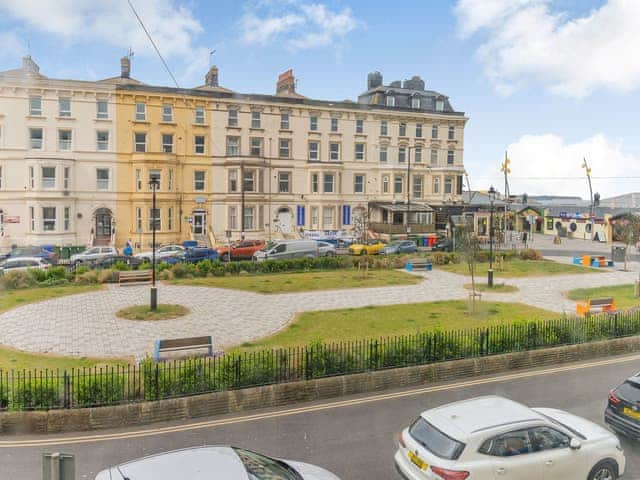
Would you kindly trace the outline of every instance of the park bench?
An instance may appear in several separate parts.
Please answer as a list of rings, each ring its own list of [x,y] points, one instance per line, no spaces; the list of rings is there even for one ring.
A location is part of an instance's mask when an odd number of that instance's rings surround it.
[[[207,348],[207,355],[213,356],[213,341],[212,336],[203,336],[199,337],[195,337],[171,339],[166,339],[156,340],[154,352],[154,357],[156,361],[160,361],[160,354],[164,352],[170,352],[196,349]]]
[[[152,280],[152,270],[133,270],[131,271],[122,271],[118,272],[118,281],[120,286],[128,284],[150,283]]]
[[[432,264],[430,260],[424,258],[422,259],[413,259],[408,261],[405,266],[405,270],[409,272],[414,270],[423,269],[427,271],[432,271]]]
[[[576,313],[581,316],[592,313],[599,312],[603,312],[612,313],[616,311],[615,301],[614,298],[602,298],[598,299],[589,299],[582,303],[578,303],[576,306]]]

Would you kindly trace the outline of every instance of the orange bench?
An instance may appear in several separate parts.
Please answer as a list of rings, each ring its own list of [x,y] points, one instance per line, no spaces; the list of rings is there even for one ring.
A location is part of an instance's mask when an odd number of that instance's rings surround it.
[[[589,299],[582,303],[578,303],[576,306],[576,311],[577,315],[582,316],[592,313],[597,312],[606,312],[610,313],[616,311],[615,301],[614,298],[602,298],[600,299]]]

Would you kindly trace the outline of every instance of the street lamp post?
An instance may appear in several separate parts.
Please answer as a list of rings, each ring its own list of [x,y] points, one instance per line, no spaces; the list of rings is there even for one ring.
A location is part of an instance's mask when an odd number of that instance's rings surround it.
[[[150,291],[150,310],[154,311],[157,310],[157,298],[156,275],[156,236],[157,220],[156,197],[156,191],[159,186],[159,178],[153,175],[148,183],[152,190],[152,281]]]
[[[412,147],[408,145],[407,150],[407,226],[406,230],[407,234],[407,241],[411,233],[410,217],[411,213],[411,179],[410,175],[411,165],[411,151]]]
[[[492,185],[487,193],[489,193],[490,205],[489,233],[489,265],[487,282],[489,288],[493,288],[493,229],[493,220],[494,202],[496,194],[496,191]]]

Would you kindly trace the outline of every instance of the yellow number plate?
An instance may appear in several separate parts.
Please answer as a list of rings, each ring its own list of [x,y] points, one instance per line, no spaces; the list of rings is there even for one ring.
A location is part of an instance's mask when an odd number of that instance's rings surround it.
[[[632,418],[640,420],[640,413],[639,411],[635,411],[629,408],[625,407],[624,409],[623,407],[623,413],[628,416]]]
[[[408,453],[408,457],[411,461],[413,463],[420,469],[422,470],[426,470],[428,466],[427,463],[420,459],[414,452],[410,451]]]

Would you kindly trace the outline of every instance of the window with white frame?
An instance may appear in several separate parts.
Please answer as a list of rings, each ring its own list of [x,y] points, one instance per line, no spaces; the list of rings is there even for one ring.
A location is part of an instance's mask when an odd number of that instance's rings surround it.
[[[444,183],[444,193],[447,194],[451,194],[453,191],[453,181],[451,177],[446,177]]]
[[[135,173],[136,189],[137,191],[141,191],[142,189],[142,170],[140,169],[136,169]]]
[[[356,143],[355,146],[355,160],[364,161],[365,159],[365,144],[363,143]]]
[[[96,186],[97,190],[109,190],[109,169],[103,168],[98,168],[96,171]]]
[[[287,113],[282,113],[280,116],[280,129],[285,130],[289,130],[290,128],[290,121],[289,114]]]
[[[197,170],[199,171],[194,171],[194,190],[197,191],[204,191],[205,189],[205,171],[203,171]]]
[[[98,100],[96,103],[96,118],[99,119],[107,119],[109,118],[108,111],[108,102],[105,100]]]
[[[35,170],[33,166],[31,166],[28,168],[29,174],[29,185],[30,189],[34,189],[35,187],[35,175],[34,170]]]
[[[431,134],[432,139],[438,139],[438,125],[434,124],[432,126],[432,136]]]
[[[338,132],[339,128],[338,118],[334,117],[332,117],[331,120],[331,132]]]
[[[149,231],[152,231],[154,228],[154,222],[155,224],[155,230],[160,232],[161,228],[161,208],[149,208]]]
[[[386,98],[386,106],[390,107],[394,107],[395,105],[395,97],[392,95],[387,95]]]
[[[438,177],[434,177],[433,180],[432,193],[435,194],[439,194],[440,190],[440,178]]]
[[[56,207],[42,207],[42,217],[43,231],[56,231]]]
[[[135,215],[136,219],[136,232],[140,233],[143,231],[143,227],[142,210],[140,207],[136,207],[136,211]]]
[[[389,193],[389,176],[386,175],[382,177],[382,192],[385,193]]]
[[[204,135],[195,135],[194,138],[194,153],[197,154],[204,154],[205,152],[205,142],[206,140]]]
[[[330,157],[330,161],[340,161],[340,143],[336,142],[330,142],[329,147]]]
[[[412,108],[417,109],[419,109],[421,105],[420,97],[415,96],[411,98],[411,104]]]
[[[156,191],[162,190],[161,189],[161,170],[159,169],[150,169],[148,172],[148,188],[151,192],[152,188],[151,183],[154,179],[157,183],[156,184]]]
[[[398,162],[401,163],[405,163],[406,161],[406,147],[403,146],[398,148]]]
[[[399,136],[404,137],[406,136],[407,124],[403,122],[402,121],[399,125]]]
[[[317,131],[318,129],[318,117],[314,115],[313,115],[311,116],[310,117],[310,122],[309,127],[310,131]]]
[[[278,189],[279,193],[292,193],[291,183],[290,185],[291,177],[291,172],[278,172]]]
[[[319,225],[319,208],[317,207],[312,207],[311,210],[311,223],[312,227],[316,227],[316,229]]]
[[[229,110],[228,111],[228,120],[227,125],[230,127],[237,127],[238,125],[238,110],[236,109],[231,109]]]
[[[138,121],[146,121],[146,104],[141,102],[139,102],[135,104],[135,120]]]
[[[244,230],[254,230],[254,207],[245,207],[244,210]]]
[[[63,187],[64,191],[69,189],[70,181],[70,174],[71,168],[69,167],[64,167],[63,172]]]
[[[308,160],[311,161],[319,161],[319,142],[315,141],[312,141],[308,143]]]
[[[334,207],[323,207],[323,222],[322,224],[324,229],[332,229],[334,226]]]
[[[146,133],[142,132],[137,132],[134,134],[135,152],[139,153],[146,152]]]
[[[194,116],[194,123],[200,125],[205,124],[205,108],[202,106],[196,106]]]
[[[422,161],[422,147],[420,146],[415,146],[414,149],[414,157],[415,163],[421,163]]]
[[[449,126],[448,131],[448,139],[451,140],[455,140],[455,126]]]
[[[379,162],[382,163],[386,163],[388,158],[388,148],[385,146],[381,146],[379,152]]]
[[[70,229],[70,207],[64,207],[64,231],[69,231]]]
[[[326,173],[324,174],[323,185],[323,189],[324,193],[334,193],[335,189],[335,175],[332,173]]]
[[[279,139],[279,157],[282,158],[290,158],[291,154],[291,140],[289,139]]]
[[[431,149],[430,157],[430,161],[431,165],[437,165],[438,163],[438,150],[436,149]]]
[[[355,175],[354,176],[354,193],[364,193],[365,183],[365,175],[361,174],[357,174]]]
[[[389,135],[388,134],[388,122],[383,120],[383,121],[380,122],[380,135],[385,136]]]
[[[422,138],[423,134],[423,127],[422,123],[418,123],[416,124],[415,133],[415,137],[420,138]]]
[[[58,102],[59,104],[59,109],[58,113],[59,117],[71,117],[71,99],[68,97],[60,97]]]
[[[423,176],[419,175],[413,177],[413,190],[412,194],[414,198],[422,198],[423,192]]]
[[[240,154],[240,137],[230,136],[228,137],[227,138],[227,144],[226,146],[227,156],[239,156]]]
[[[35,226],[36,222],[35,215],[35,208],[33,207],[29,207],[29,213],[30,227],[30,231],[33,232],[35,231]]]
[[[250,140],[250,155],[252,156],[256,156],[260,157],[262,156],[263,144],[263,138],[257,137],[251,137]]]
[[[30,96],[29,99],[29,115],[37,116],[41,116],[42,114],[42,97],[40,96]]]
[[[364,120],[362,119],[356,119],[356,132],[357,134],[361,134],[364,133]]]
[[[104,151],[108,150],[109,144],[109,132],[107,131],[97,131],[96,134],[97,151]]]
[[[171,105],[169,104],[164,104],[162,107],[162,121],[165,122],[173,122],[173,110]]]
[[[72,131],[67,129],[63,130],[58,130],[58,149],[64,151],[71,150],[72,142]]]
[[[403,176],[397,175],[395,176],[394,177],[394,193],[399,194],[403,192],[403,187],[404,181]]]
[[[311,176],[311,192],[314,193],[319,193],[319,174],[317,173],[312,173]]]
[[[41,167],[41,188],[46,189],[51,189],[55,188],[56,178],[56,167]]]
[[[162,134],[162,151],[165,153],[172,153],[173,151],[173,143],[174,139],[173,134]]]
[[[238,190],[238,171],[236,170],[230,170],[228,173],[229,192],[237,192]]]
[[[251,128],[256,129],[260,129],[261,127],[261,112],[259,111],[252,111],[251,114]]]
[[[167,227],[168,231],[172,231],[173,229],[173,211],[174,211],[173,207],[169,207],[168,209],[167,218]]]
[[[229,209],[228,225],[228,229],[232,230],[236,230],[237,228],[237,208],[234,206],[230,206]]]
[[[420,224],[427,225],[433,223],[432,220],[432,212],[415,212],[415,224]]]
[[[243,188],[245,192],[256,192],[255,184],[256,170],[245,170],[244,173],[243,184]]]
[[[447,155],[447,164],[449,165],[453,165],[455,161],[455,151],[453,150],[448,150]]]
[[[31,149],[39,150],[43,148],[43,128],[29,128],[29,145]]]

